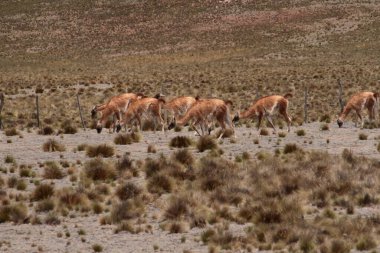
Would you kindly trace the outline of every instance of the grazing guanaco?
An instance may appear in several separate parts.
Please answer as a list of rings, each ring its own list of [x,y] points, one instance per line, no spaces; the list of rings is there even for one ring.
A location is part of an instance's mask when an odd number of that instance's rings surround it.
[[[164,109],[170,112],[173,116],[173,121],[174,119],[178,120],[180,116],[182,116],[186,113],[189,108],[193,106],[193,104],[197,101],[196,98],[189,96],[183,96],[172,99],[171,101],[165,103],[163,107],[163,109]]]
[[[215,119],[218,122],[222,129],[222,131],[218,139],[222,137],[225,131],[227,126],[231,128],[235,134],[234,128],[230,116],[230,107],[233,103],[230,101],[225,101],[218,99],[199,99],[185,114],[182,118],[171,123],[168,128],[169,130],[173,128],[177,125],[182,126],[186,125],[189,121],[193,121],[192,125],[199,124],[202,126],[207,125],[208,122]],[[201,136],[201,135],[195,127],[196,132]]]
[[[115,116],[117,120],[113,122],[113,127],[115,132],[115,127],[119,129],[122,114],[126,112],[130,103],[141,98],[143,96],[142,94],[126,93],[111,98],[108,102],[94,107],[91,111],[91,117],[95,119],[97,111],[101,113],[101,116],[97,123],[96,129],[98,133],[101,133],[102,129],[106,122],[109,116]],[[111,132],[111,127],[110,130]]]
[[[237,122],[241,119],[249,118],[253,118],[258,117],[258,129],[260,129],[262,119],[264,115],[276,133],[276,129],[272,121],[271,116],[276,110],[282,115],[287,123],[288,128],[288,132],[290,131],[291,119],[287,112],[288,104],[288,98],[292,97],[292,94],[287,94],[283,96],[278,95],[274,95],[263,97],[259,99],[252,105],[246,110],[242,112],[238,112],[233,119],[233,122]]]
[[[142,118],[145,117],[152,119],[155,125],[154,130],[155,132],[157,121],[162,125],[162,131],[164,132],[165,127],[165,123],[161,116],[161,110],[165,101],[159,93],[155,97],[151,98],[143,98],[135,101],[131,103],[128,109],[125,113],[121,125],[131,124],[136,121],[137,121],[139,129],[142,130]],[[116,130],[119,132],[122,126]]]
[[[361,127],[362,129],[364,125],[364,121],[362,117],[361,112],[364,108],[368,109],[369,117],[370,121],[371,120],[375,119],[375,110],[378,103],[379,93],[369,92],[361,92],[353,95],[347,103],[343,110],[339,116],[337,122],[339,128],[343,126],[343,122],[350,112],[353,110],[355,111],[357,115],[361,122]],[[355,122],[355,127],[357,126],[357,122]]]

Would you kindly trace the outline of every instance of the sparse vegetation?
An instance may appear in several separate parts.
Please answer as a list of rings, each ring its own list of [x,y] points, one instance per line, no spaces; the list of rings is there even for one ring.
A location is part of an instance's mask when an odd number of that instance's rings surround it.
[[[186,148],[190,146],[191,146],[192,142],[190,138],[185,136],[176,136],[170,140],[169,146],[171,147],[182,148]]]
[[[0,241],[0,249],[10,253],[19,250],[20,240],[32,242],[30,251],[45,251],[54,250],[39,244],[38,237],[47,238],[46,230],[54,230],[51,245],[58,241],[69,250],[82,240],[81,251],[111,252],[125,249],[125,244],[112,243],[120,236],[109,237],[106,245],[92,238],[93,231],[85,224],[100,219],[100,224],[109,226],[96,232],[101,234],[112,226],[115,232],[151,233],[166,241],[156,229],[157,222],[164,233],[192,233],[173,237],[179,245],[176,251],[190,252],[187,247],[212,252],[252,252],[256,251],[342,253],[358,250],[377,251],[379,217],[374,211],[379,202],[379,164],[373,139],[377,130],[362,130],[363,138],[352,124],[355,112],[347,117],[341,130],[336,124],[338,79],[343,86],[343,104],[354,93],[361,90],[378,91],[379,70],[379,3],[375,1],[270,1],[106,1],[42,1],[4,1],[0,5],[0,21],[1,25],[0,92],[5,94],[6,102],[1,114],[3,133],[0,170],[0,222],[29,223],[9,229],[9,224],[3,225],[9,239]],[[89,111],[93,106],[107,101],[110,97],[125,92],[141,92],[150,97],[159,92],[168,98],[185,95],[231,99],[230,115],[249,106],[260,96],[291,93],[295,96],[289,100],[289,113],[292,119],[292,132],[269,136],[272,130],[264,116],[260,133],[268,137],[258,137],[252,120],[239,120],[236,140],[199,139],[196,149],[203,153],[194,152],[194,148],[170,150],[167,136],[178,136],[173,131],[164,133],[137,133],[144,136],[144,142],[137,144],[130,134],[108,134],[105,130],[98,136],[94,130],[78,131],[80,125],[76,95],[80,95],[84,124],[94,129],[101,113],[92,121]],[[41,145],[51,134],[58,134],[55,140],[66,145],[66,153],[41,153]],[[156,241],[142,246],[141,251],[167,251],[165,242]],[[87,147],[82,141],[98,145],[100,140],[110,145],[116,135],[115,144],[129,144],[134,146]],[[304,123],[304,89],[309,88],[308,123]],[[36,92],[39,96],[41,128],[37,131]],[[155,124],[149,117],[143,120],[143,129],[153,129]],[[337,155],[314,151],[318,146],[335,154],[346,147],[351,149]],[[272,119],[283,132],[285,125],[281,116]],[[364,123],[364,129],[379,128],[377,121]],[[59,151],[54,142],[46,146],[46,151]],[[58,227],[31,226],[44,223]],[[193,241],[195,231],[202,231]],[[47,158],[56,164],[46,165]],[[111,116],[105,127],[111,127]],[[78,231],[83,227],[87,234]],[[373,159],[362,155],[368,153]]]
[[[64,145],[57,141],[53,139],[49,139],[43,144],[42,148],[44,152],[54,152],[59,151],[57,152],[62,152],[66,150],[64,146]]]
[[[113,156],[115,152],[113,147],[106,144],[99,144],[101,145],[87,146],[86,151],[87,156],[91,157],[91,158],[100,156],[103,157],[111,157]]]
[[[198,141],[197,144],[197,148],[199,152],[204,152],[206,150],[216,149],[217,147],[216,140],[209,136],[201,136]]]
[[[129,134],[118,134],[114,139],[114,143],[117,145],[128,145],[130,144],[139,142],[141,138],[141,136],[139,133],[133,132]]]
[[[87,177],[92,179],[93,180],[100,180],[115,179],[116,177],[116,172],[112,164],[109,163],[105,161],[101,158],[95,158],[86,162],[84,166],[84,170]]]

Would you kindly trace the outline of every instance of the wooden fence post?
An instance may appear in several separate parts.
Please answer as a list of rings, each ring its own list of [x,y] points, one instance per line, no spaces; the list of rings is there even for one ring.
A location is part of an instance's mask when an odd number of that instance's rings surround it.
[[[258,100],[260,97],[259,89],[257,85],[256,88],[256,93],[255,100]]]
[[[344,107],[343,94],[343,86],[341,81],[339,80],[341,79],[338,79],[339,91],[339,98],[340,112],[343,112]]]
[[[4,128],[3,126],[1,112],[2,114],[2,110],[4,106],[5,98],[3,93],[0,93],[0,129]]]
[[[78,93],[77,95],[77,103],[80,115],[81,122],[84,130],[85,131],[86,127],[85,129],[85,125],[82,114],[82,109],[80,104],[79,95]]]
[[[39,111],[39,98],[37,94],[36,97],[36,101],[37,115],[37,127],[40,128],[40,124]]]
[[[307,123],[308,121],[308,87],[309,86],[305,85],[304,96],[304,123]]]

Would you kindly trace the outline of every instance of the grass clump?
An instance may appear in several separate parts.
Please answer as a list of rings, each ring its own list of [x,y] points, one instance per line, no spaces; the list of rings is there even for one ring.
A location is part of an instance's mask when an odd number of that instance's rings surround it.
[[[191,146],[192,142],[190,138],[186,136],[176,136],[170,140],[169,146],[172,147],[181,148],[185,148]]]
[[[134,200],[126,200],[128,201],[123,201],[114,205],[113,205],[110,216],[112,223],[117,223],[139,217],[143,214],[144,208],[143,204],[141,202]]]
[[[102,252],[103,251],[103,247],[99,244],[94,244],[92,247],[93,251],[96,252]]]
[[[325,124],[321,125],[320,129],[323,131],[328,131],[329,129],[329,125],[328,124]]]
[[[196,146],[199,152],[204,152],[206,150],[210,150],[215,149],[217,148],[217,144],[215,140],[210,136],[201,136],[198,141]]]
[[[101,144],[99,145],[91,146],[87,146],[86,151],[87,156],[91,157],[99,157],[97,156],[106,157],[112,157],[114,154],[114,148],[106,144]]]
[[[138,143],[141,139],[141,138],[140,134],[133,132],[129,134],[118,134],[114,139],[114,143],[117,145],[128,145],[134,143]]]
[[[19,134],[19,133],[16,128],[13,127],[13,128],[4,129],[6,130],[4,132],[6,136],[14,136]]]
[[[16,204],[12,205],[8,205],[2,206],[0,208],[0,223],[11,221],[11,222],[20,223],[24,223],[27,219],[28,215],[28,211],[27,207],[23,204]]]
[[[44,173],[43,177],[46,179],[60,179],[64,177],[64,173],[63,172],[57,163],[53,161],[46,161],[44,165]]]
[[[36,207],[36,211],[39,212],[46,212],[54,210],[55,206],[55,204],[54,200],[50,199],[45,199],[39,202],[38,203]]]
[[[367,140],[368,139],[368,135],[363,133],[360,133],[359,136],[359,140]]]
[[[54,129],[50,126],[45,126],[45,127],[39,130],[38,133],[38,134],[43,135],[50,135],[54,134]]]
[[[86,162],[84,166],[84,170],[87,177],[93,180],[100,180],[115,179],[116,177],[116,172],[114,168],[111,164],[106,162],[101,158],[95,158]]]
[[[134,198],[140,195],[142,191],[142,190],[133,183],[132,182],[128,182],[118,187],[116,191],[116,194],[121,201],[126,200]]]
[[[155,193],[159,194],[168,193],[172,192],[174,185],[173,187],[173,182],[171,178],[163,174],[156,174],[149,178],[147,185],[147,188],[150,193]]]
[[[269,134],[269,131],[265,128],[261,128],[263,129],[260,129],[259,135],[266,136],[270,135]]]
[[[193,165],[195,161],[193,154],[187,149],[181,149],[173,153],[172,158],[173,156],[173,159],[179,162],[184,165],[189,166]]]
[[[377,246],[377,244],[375,240],[372,236],[363,236],[356,245],[356,249],[360,251],[367,251],[373,249]]]
[[[43,144],[42,148],[44,152],[57,152],[55,151],[61,152],[65,151],[65,146],[59,142],[53,139],[49,139]]]
[[[283,152],[284,154],[293,153],[299,150],[300,150],[298,146],[295,144],[286,144],[284,147]]]
[[[40,200],[46,199],[54,195],[54,188],[52,185],[46,184],[41,184],[36,187],[32,194],[32,199],[35,200],[39,201]]]
[[[305,130],[304,129],[300,129],[296,131],[297,136],[305,136],[306,134]]]
[[[61,125],[62,132],[65,134],[73,134],[77,133],[77,128],[74,126],[73,126],[71,121],[69,120],[65,120],[67,121],[64,121]]]
[[[9,155],[8,155],[4,158],[4,162],[7,163],[15,163],[15,158],[13,156]]]

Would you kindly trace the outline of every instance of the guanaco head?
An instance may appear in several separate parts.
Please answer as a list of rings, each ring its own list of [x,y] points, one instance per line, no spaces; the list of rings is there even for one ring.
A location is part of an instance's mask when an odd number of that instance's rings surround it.
[[[139,92],[140,93],[136,93],[137,97],[137,99],[141,99],[146,97],[143,93]]]
[[[240,115],[239,112],[237,112],[232,120],[233,123],[237,123],[240,119]]]
[[[100,134],[102,130],[102,125],[101,124],[97,124],[96,129],[98,134]]]
[[[337,123],[340,129],[343,125],[343,122],[339,117],[337,120]]]
[[[175,128],[176,124],[176,122],[175,117],[174,119],[168,126],[168,130],[170,130],[174,128]]]
[[[116,125],[116,132],[119,133],[122,127],[120,122],[119,121]]]
[[[166,95],[159,93],[155,95],[154,98],[159,99],[163,97],[166,97],[164,96]]]
[[[97,107],[98,106],[94,106],[91,111],[91,118],[93,119],[97,118],[96,117],[97,109],[96,111]]]

